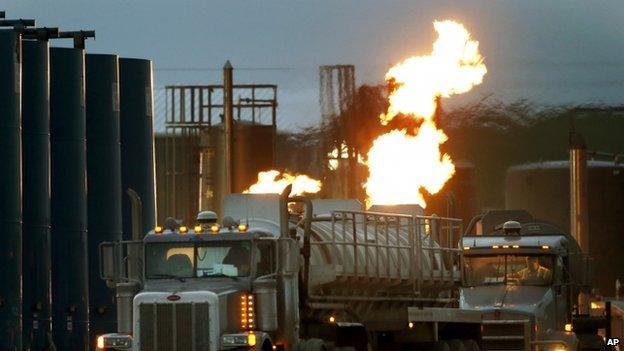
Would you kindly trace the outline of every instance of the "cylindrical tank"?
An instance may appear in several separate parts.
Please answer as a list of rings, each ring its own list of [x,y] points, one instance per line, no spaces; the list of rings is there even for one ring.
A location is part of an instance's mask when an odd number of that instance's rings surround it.
[[[122,165],[122,195],[123,233],[124,239],[132,239],[132,219],[130,198],[126,194],[127,189],[131,188],[141,197],[142,205],[142,233],[155,226],[155,185],[154,154],[152,84],[152,64],[150,60],[122,58],[119,60],[120,88],[120,126]]]
[[[0,30],[0,164],[3,170],[0,179],[0,223],[2,223],[2,234],[0,240],[0,350],[21,350],[22,304],[22,265],[21,198],[21,97],[21,36],[13,30]]]
[[[122,240],[121,197],[121,164],[119,122],[119,88],[118,59],[117,55],[87,54],[86,59],[86,125],[87,147],[87,198],[89,274],[89,297],[90,339],[93,344],[97,335],[116,330],[116,313],[114,293],[99,276],[98,246],[101,242]]]
[[[84,350],[88,345],[88,266],[87,253],[86,172],[85,123],[84,50],[69,48],[50,48],[50,122],[51,144],[51,223],[52,257],[53,335],[57,350]]]
[[[246,121],[235,121],[233,128],[233,182],[232,187],[234,193],[240,193],[247,189],[256,182],[259,172],[274,169],[275,151],[275,128],[271,125],[252,124]],[[224,173],[220,168],[226,161],[224,157],[225,134],[223,123],[213,127],[201,135],[200,148],[200,164],[202,177],[201,181],[200,202],[201,206],[200,210],[214,210],[221,215],[221,204],[223,197],[227,194],[223,179]]]
[[[48,344],[47,335],[51,330],[51,298],[50,283],[51,279],[50,258],[50,116],[49,101],[50,97],[49,82],[49,43],[44,40],[23,40],[22,126],[23,138],[23,180],[23,265],[28,268],[23,271],[23,311],[24,315],[23,334],[23,345],[25,349],[41,350]]]
[[[589,160],[588,165],[589,238],[589,254],[595,261],[595,273],[596,286],[603,295],[612,296],[614,292],[615,280],[624,278],[624,257],[618,253],[624,250],[622,238],[624,234],[624,165],[611,162]],[[527,164],[510,167],[507,172],[505,195],[506,209],[524,209],[537,218],[549,221],[569,232],[570,227],[569,160]]]
[[[171,134],[157,134],[155,138],[156,180],[157,187],[156,206],[158,210],[157,217],[157,223],[163,223],[167,217],[173,217],[180,220],[187,225],[191,225],[196,222],[196,217],[199,211],[198,202],[192,200],[198,198],[200,193],[210,192],[211,188],[200,189],[200,166],[205,167],[208,160],[202,159],[199,151],[199,139],[198,135],[181,134],[177,135]],[[213,207],[208,207],[213,210]]]

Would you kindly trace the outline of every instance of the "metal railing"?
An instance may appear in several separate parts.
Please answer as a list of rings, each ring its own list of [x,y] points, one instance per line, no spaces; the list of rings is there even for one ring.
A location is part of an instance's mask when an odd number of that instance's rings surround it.
[[[461,280],[459,265],[462,252],[457,245],[461,239],[462,231],[462,222],[458,219],[429,216],[418,216],[362,211],[334,211],[331,216],[331,236],[311,241],[309,245],[319,247],[326,251],[339,253],[343,262],[343,270],[342,275],[357,279],[370,279],[392,283],[410,282],[415,296],[420,295],[424,284],[428,286],[451,287]],[[353,261],[345,262],[351,257]]]

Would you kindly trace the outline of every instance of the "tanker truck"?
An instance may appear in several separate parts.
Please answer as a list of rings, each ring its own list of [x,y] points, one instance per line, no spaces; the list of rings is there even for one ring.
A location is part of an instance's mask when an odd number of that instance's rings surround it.
[[[463,283],[460,293],[459,309],[482,311],[481,346],[483,350],[605,350],[605,342],[596,332],[605,326],[606,319],[583,314],[583,294],[589,290],[591,274],[591,261],[583,255],[579,246],[573,237],[559,228],[547,222],[535,219],[527,211],[490,211],[473,219],[462,239]]]
[[[101,276],[117,291],[118,331],[97,337],[96,350],[177,351],[224,350],[307,350],[419,350],[470,351],[479,350],[481,327],[481,311],[457,309],[457,288],[461,282],[461,220],[423,215],[422,208],[415,206],[374,207],[365,212],[359,202],[352,200],[312,200],[301,197],[288,197],[288,189],[282,194],[231,194],[225,198],[221,222],[187,227],[171,221],[150,231],[141,240],[100,244]]]

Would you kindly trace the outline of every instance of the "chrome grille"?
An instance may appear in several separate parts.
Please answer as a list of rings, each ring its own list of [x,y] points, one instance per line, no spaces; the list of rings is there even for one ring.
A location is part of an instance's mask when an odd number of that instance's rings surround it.
[[[485,351],[526,351],[530,350],[530,320],[483,320],[482,343],[482,349]]]
[[[140,326],[140,335],[141,351],[209,351],[209,303],[154,303],[152,304],[141,304],[139,308]]]

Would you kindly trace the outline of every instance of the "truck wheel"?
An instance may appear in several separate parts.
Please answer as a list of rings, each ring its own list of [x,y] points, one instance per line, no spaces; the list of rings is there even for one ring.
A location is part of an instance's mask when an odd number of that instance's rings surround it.
[[[466,349],[463,342],[461,340],[457,339],[452,339],[446,342],[449,344],[450,351],[466,351]]]
[[[464,345],[465,351],[480,351],[480,349],[477,343],[472,339],[468,339],[462,341]]]

